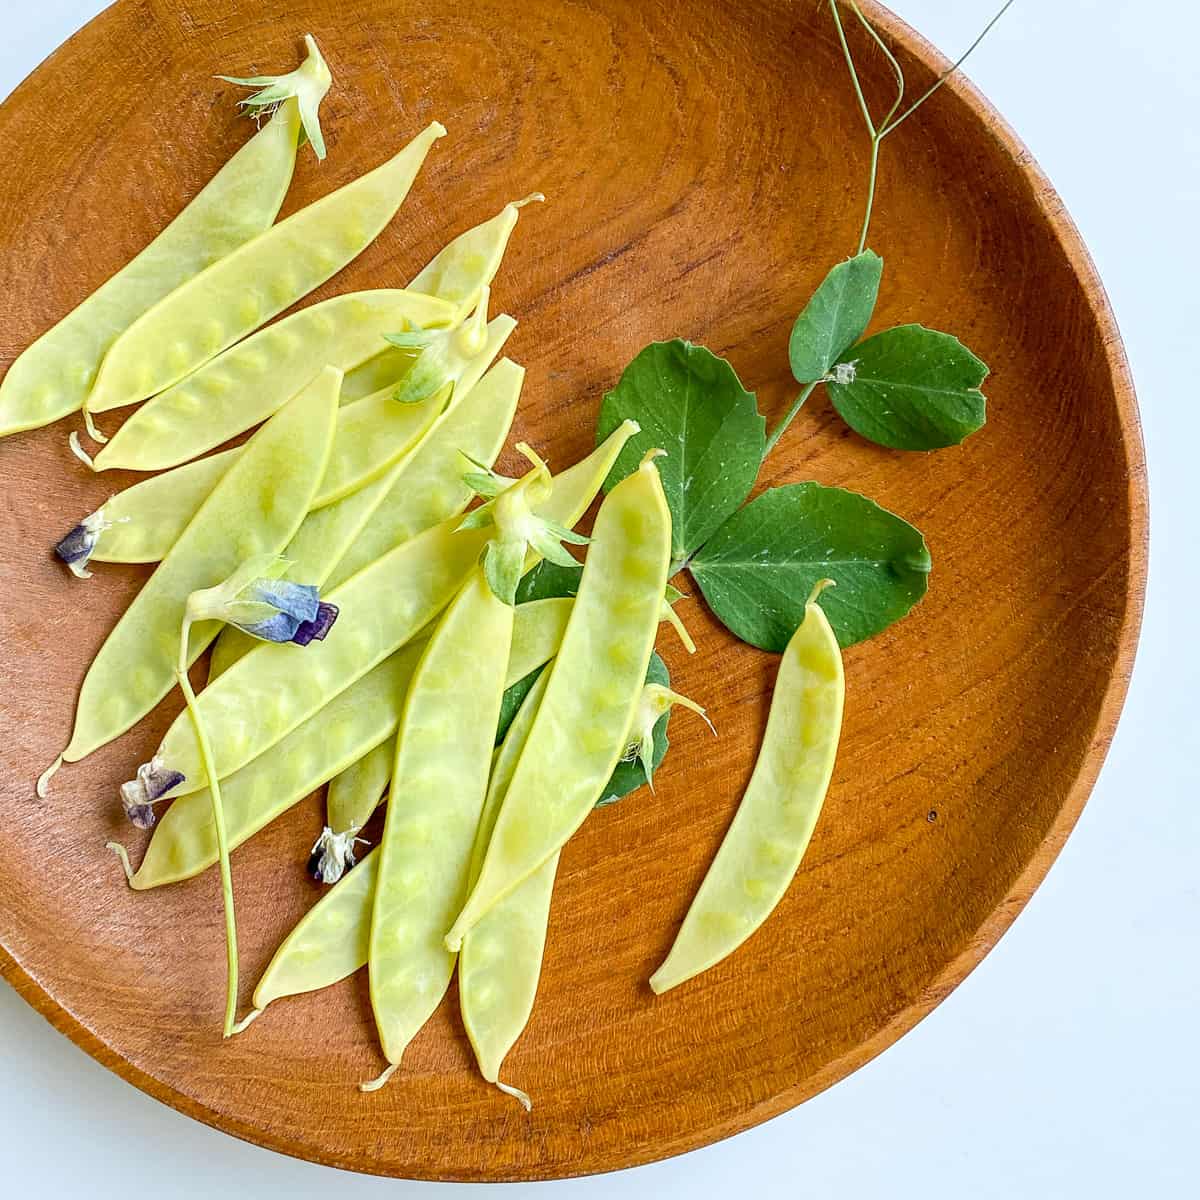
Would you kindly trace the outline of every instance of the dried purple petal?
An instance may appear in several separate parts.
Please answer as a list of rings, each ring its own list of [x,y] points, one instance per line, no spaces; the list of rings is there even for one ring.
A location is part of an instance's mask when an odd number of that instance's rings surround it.
[[[156,821],[152,805],[185,780],[185,775],[178,771],[165,768],[160,757],[155,756],[151,761],[139,766],[134,780],[122,784],[120,788],[121,801],[127,818],[136,826],[143,829],[150,829]]]
[[[126,818],[136,827],[143,830],[148,830],[154,827],[156,819],[153,807],[149,804],[133,804],[125,808]]]
[[[112,525],[104,519],[103,508],[87,516],[56,544],[55,553],[78,578],[91,578],[91,572],[86,569],[101,534]]]
[[[339,610],[337,606],[327,602],[319,602],[315,619],[301,622],[291,639],[296,645],[305,646],[314,640],[323,641],[333,626],[339,614]]]

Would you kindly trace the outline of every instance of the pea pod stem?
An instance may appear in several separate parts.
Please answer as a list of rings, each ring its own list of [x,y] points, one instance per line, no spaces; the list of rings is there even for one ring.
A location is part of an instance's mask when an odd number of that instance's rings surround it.
[[[365,1093],[372,1093],[383,1088],[399,1068],[399,1062],[389,1064],[380,1075],[371,1080],[359,1083],[359,1091]]]
[[[227,984],[223,1036],[228,1039],[234,1031],[238,990],[238,949],[235,908],[227,832],[218,778],[208,734],[196,704],[196,698],[187,673],[188,659],[189,623],[185,620],[181,641],[180,659],[176,673],[196,734],[211,796],[212,814],[218,849],[225,924],[227,968]]]

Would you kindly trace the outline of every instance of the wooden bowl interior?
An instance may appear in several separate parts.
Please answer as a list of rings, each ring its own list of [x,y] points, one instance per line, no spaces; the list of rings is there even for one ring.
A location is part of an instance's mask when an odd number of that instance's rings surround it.
[[[452,994],[408,1051],[400,1078],[370,1097],[353,1086],[381,1069],[363,978],[279,1005],[241,1037],[221,1044],[222,918],[214,874],[150,894],[128,892],[105,839],[132,840],[115,804],[117,786],[150,752],[180,705],[174,697],[138,729],[58,777],[47,803],[32,800],[32,781],[67,739],[79,680],[109,628],[149,572],[105,567],[87,584],[68,577],[48,547],[133,475],[90,476],[66,452],[67,423],[0,443],[1,796],[0,965],[11,982],[78,1043],[150,1093],[207,1122],[281,1151],[359,1170],[448,1180],[558,1177],[646,1162],[729,1135],[800,1102],[877,1053],[933,1006],[993,944],[1047,869],[1084,801],[1117,714],[1135,636],[1144,566],[1142,464],[1132,393],[1100,286],[1051,191],[1009,132],[966,83],[954,83],[886,144],[871,243],[887,262],[875,328],[913,320],[956,333],[991,365],[988,427],[961,447],[929,455],[886,452],[853,435],[818,393],[765,467],[759,486],[809,479],[862,491],[923,529],[935,560],[929,596],[906,621],[847,653],[847,714],[841,753],[824,815],[798,878],[769,924],[725,964],[661,999],[646,987],[728,823],[756,756],[776,661],[733,640],[697,600],[683,608],[701,650],[690,659],[668,632],[660,641],[678,688],[708,706],[721,737],[681,713],[656,788],[596,813],[563,854],[538,1007],[505,1072],[535,1097],[531,1116],[479,1081]],[[829,266],[854,250],[864,195],[867,144],[825,4],[526,0],[409,4],[394,0],[124,0],[66,43],[1,107],[0,364],[5,364],[149,240],[248,134],[217,71],[245,74],[294,62],[299,34],[315,33],[337,78],[324,113],[329,160],[301,155],[288,212],[372,167],[435,116],[449,127],[398,217],[371,248],[316,296],[403,283],[453,234],[536,188],[550,201],[523,214],[494,297],[521,321],[507,352],[529,370],[515,431],[561,467],[591,448],[599,398],[646,342],[681,335],[729,358],[771,421],[793,397],[785,347],[793,318]],[[277,942],[316,897],[301,868],[322,814],[312,797],[234,855],[246,1001]],[[896,21],[879,14],[917,90],[940,60]],[[887,95],[886,69],[856,36],[869,95]]]

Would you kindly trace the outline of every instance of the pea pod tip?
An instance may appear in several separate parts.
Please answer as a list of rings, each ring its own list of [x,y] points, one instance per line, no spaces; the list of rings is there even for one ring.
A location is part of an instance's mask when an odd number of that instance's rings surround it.
[[[383,1087],[398,1069],[400,1063],[393,1063],[388,1066],[379,1076],[372,1080],[366,1081],[359,1084],[359,1088],[360,1092],[367,1093],[378,1091]]]
[[[505,1094],[514,1098],[520,1103],[527,1113],[532,1112],[532,1102],[530,1096],[521,1089],[503,1082],[498,1079],[494,1081],[496,1087]]]

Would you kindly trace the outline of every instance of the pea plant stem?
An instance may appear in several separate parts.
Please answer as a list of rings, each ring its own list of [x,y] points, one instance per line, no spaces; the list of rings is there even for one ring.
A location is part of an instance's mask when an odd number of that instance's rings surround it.
[[[861,255],[866,248],[876,190],[881,136],[876,134],[871,137],[871,145],[868,187],[864,215],[857,251]]]
[[[796,398],[787,412],[770,433],[767,438],[763,453],[764,461],[780,439],[821,380],[817,380],[808,384]]]
[[[186,659],[189,636],[189,622],[184,623],[180,661],[177,670],[177,676],[195,731],[211,797],[213,820],[217,843],[225,922],[227,961],[227,993],[222,1036],[229,1038],[234,1031],[238,993],[238,948],[233,889],[227,832],[217,773],[210,743],[197,706],[195,694],[188,677]]]
[[[901,112],[906,90],[906,81],[900,64],[874,27],[862,12],[856,0],[849,0],[850,7],[859,22],[885,57],[895,78],[897,89],[896,97],[883,119],[877,123],[872,116],[846,35],[837,0],[828,0],[842,51],[848,67],[855,93],[870,139],[870,154],[868,188],[864,217],[858,245],[858,254],[866,249],[876,191],[880,145],[884,139],[919,109],[956,72],[1015,1],[1005,0],[1001,7],[963,54],[933,82],[919,98]]]

